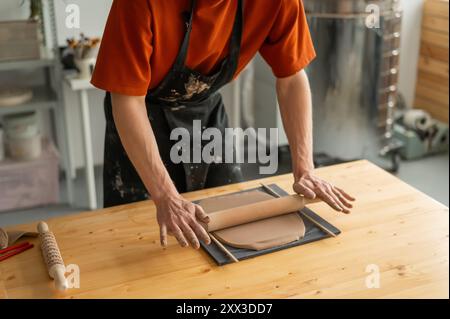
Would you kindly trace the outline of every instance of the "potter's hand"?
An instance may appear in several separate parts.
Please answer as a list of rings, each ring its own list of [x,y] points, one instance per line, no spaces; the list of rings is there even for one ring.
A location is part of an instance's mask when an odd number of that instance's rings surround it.
[[[341,189],[315,176],[311,172],[307,172],[298,177],[295,178],[295,182],[293,188],[295,192],[304,196],[309,199],[314,199],[317,197],[326,202],[329,206],[338,211],[348,214],[353,206],[350,202],[356,200]]]
[[[208,244],[210,244],[210,237],[204,228],[200,225],[199,221],[205,223],[209,223],[209,218],[201,207],[186,200],[179,194],[172,194],[174,195],[169,195],[162,200],[155,201],[157,208],[157,218],[160,228],[160,236],[161,244],[163,247],[167,246],[167,234],[174,236],[182,247],[188,247],[189,243],[193,248],[198,249],[200,248],[199,239]]]

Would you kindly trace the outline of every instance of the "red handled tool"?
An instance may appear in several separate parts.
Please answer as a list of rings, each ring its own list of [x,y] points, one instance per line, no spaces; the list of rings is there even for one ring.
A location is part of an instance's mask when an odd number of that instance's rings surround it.
[[[23,252],[34,247],[34,245],[28,242],[24,242],[24,243],[17,244],[6,248],[1,250],[0,251],[0,261],[3,261],[13,256]]]

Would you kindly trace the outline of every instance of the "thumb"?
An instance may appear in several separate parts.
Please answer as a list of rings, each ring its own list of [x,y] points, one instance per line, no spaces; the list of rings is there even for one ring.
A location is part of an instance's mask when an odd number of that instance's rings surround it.
[[[296,193],[304,196],[305,198],[310,199],[315,199],[316,197],[316,195],[314,191],[308,187],[297,182],[298,183],[294,183],[293,188]]]
[[[206,214],[204,210],[200,205],[196,205],[195,208],[195,214],[197,219],[206,224],[210,222],[210,217]]]

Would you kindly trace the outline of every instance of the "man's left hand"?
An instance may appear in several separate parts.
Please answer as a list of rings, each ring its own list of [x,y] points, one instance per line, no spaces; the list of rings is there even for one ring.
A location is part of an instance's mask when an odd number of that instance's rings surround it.
[[[335,186],[330,183],[315,176],[310,172],[301,175],[300,177],[296,177],[296,180],[293,186],[295,192],[304,196],[309,199],[319,198],[325,202],[331,207],[337,211],[349,214],[351,209],[354,206],[350,203],[356,199],[345,192],[345,191]]]

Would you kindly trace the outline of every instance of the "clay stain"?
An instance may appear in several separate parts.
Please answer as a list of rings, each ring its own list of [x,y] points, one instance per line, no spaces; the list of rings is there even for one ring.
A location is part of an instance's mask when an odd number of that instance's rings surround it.
[[[306,284],[312,284],[318,281],[318,279],[316,278],[312,278],[312,279],[304,281],[303,283]]]
[[[406,266],[404,265],[400,265],[396,267],[395,267],[398,271],[398,275],[402,277],[406,275]]]

